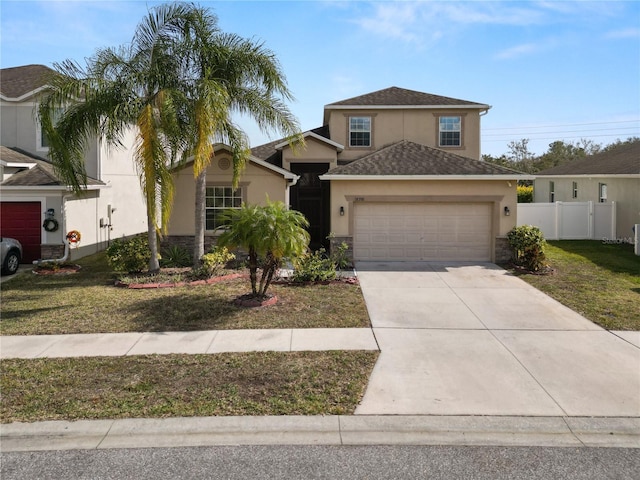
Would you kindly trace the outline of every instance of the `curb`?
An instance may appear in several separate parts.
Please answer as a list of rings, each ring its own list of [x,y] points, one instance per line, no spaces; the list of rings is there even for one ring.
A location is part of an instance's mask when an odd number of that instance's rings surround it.
[[[2,452],[57,450],[171,447],[233,445],[405,445],[504,446],[588,447],[640,448],[640,418],[604,417],[428,416],[378,416],[354,415],[345,416],[184,417],[180,418],[59,421],[3,424],[0,433],[0,443]]]

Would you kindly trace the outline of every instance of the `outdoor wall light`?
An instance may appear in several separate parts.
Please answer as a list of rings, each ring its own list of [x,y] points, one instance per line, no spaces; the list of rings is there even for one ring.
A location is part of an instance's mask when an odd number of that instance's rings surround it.
[[[505,206],[504,209],[504,215],[506,216],[510,216],[510,210],[508,206]]]
[[[339,212],[340,216],[344,216],[345,214],[345,210],[343,206],[341,206],[339,210]]]

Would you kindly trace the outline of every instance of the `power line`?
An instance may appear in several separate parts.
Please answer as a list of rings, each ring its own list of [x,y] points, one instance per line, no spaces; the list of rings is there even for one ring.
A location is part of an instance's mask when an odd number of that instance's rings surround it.
[[[607,137],[612,138],[616,137],[621,138],[621,137],[625,138],[635,136],[640,136],[640,132],[636,134],[625,134],[621,135],[613,134],[603,134],[597,135],[567,136],[560,135],[553,137],[544,137],[526,138],[529,140],[540,141],[547,140],[558,141],[556,140],[577,139],[588,139],[598,137]],[[482,143],[503,142],[508,142],[514,139],[484,139],[484,136],[482,139]]]
[[[533,126],[504,127],[484,128],[483,127],[483,131],[502,130],[517,130],[534,129],[545,128],[568,127],[578,126],[595,125],[605,125],[616,124],[631,123],[640,124],[640,119],[636,120],[616,121],[602,122],[582,123],[560,124],[551,125]]]
[[[637,127],[617,127],[615,128],[601,128],[597,129],[577,130],[552,131],[536,132],[532,132],[531,135],[542,135],[570,133],[590,132],[592,131],[596,132],[609,131],[632,130],[637,130]],[[514,136],[521,135],[518,133],[496,133],[492,134],[485,134],[485,136],[498,136],[505,135]]]

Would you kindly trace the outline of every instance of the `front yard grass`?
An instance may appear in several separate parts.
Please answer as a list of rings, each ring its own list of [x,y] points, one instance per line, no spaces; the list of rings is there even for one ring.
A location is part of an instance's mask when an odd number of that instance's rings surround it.
[[[522,279],[599,325],[610,330],[640,330],[640,257],[633,254],[633,245],[623,244],[604,244],[598,241],[550,241],[546,250],[547,262],[555,271],[549,275],[521,275]]]
[[[29,335],[50,334],[182,331],[236,329],[289,328],[342,328],[371,326],[359,286],[342,283],[303,286],[273,285],[268,292],[278,296],[278,303],[273,306],[255,309],[242,308],[233,305],[233,299],[250,291],[249,279],[237,279],[209,285],[137,290],[114,287],[115,276],[107,264],[104,254],[97,254],[77,261],[83,267],[78,273],[67,275],[35,275],[29,272],[20,273],[18,277],[2,285],[2,300],[0,310],[0,332],[4,335]]]
[[[239,415],[327,415],[352,414],[361,399],[378,353],[357,351],[336,352],[286,352],[235,353],[219,355],[153,355],[149,356],[36,359],[3,359],[0,381],[2,400],[0,409],[2,423],[60,420]]]

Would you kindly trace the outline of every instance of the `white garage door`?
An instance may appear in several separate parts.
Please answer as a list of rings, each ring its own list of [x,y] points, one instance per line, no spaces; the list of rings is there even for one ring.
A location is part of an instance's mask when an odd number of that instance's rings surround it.
[[[435,261],[491,261],[491,203],[414,203],[410,204],[398,203],[364,203],[355,205],[354,232],[354,259],[359,260],[414,261],[418,260]]]

